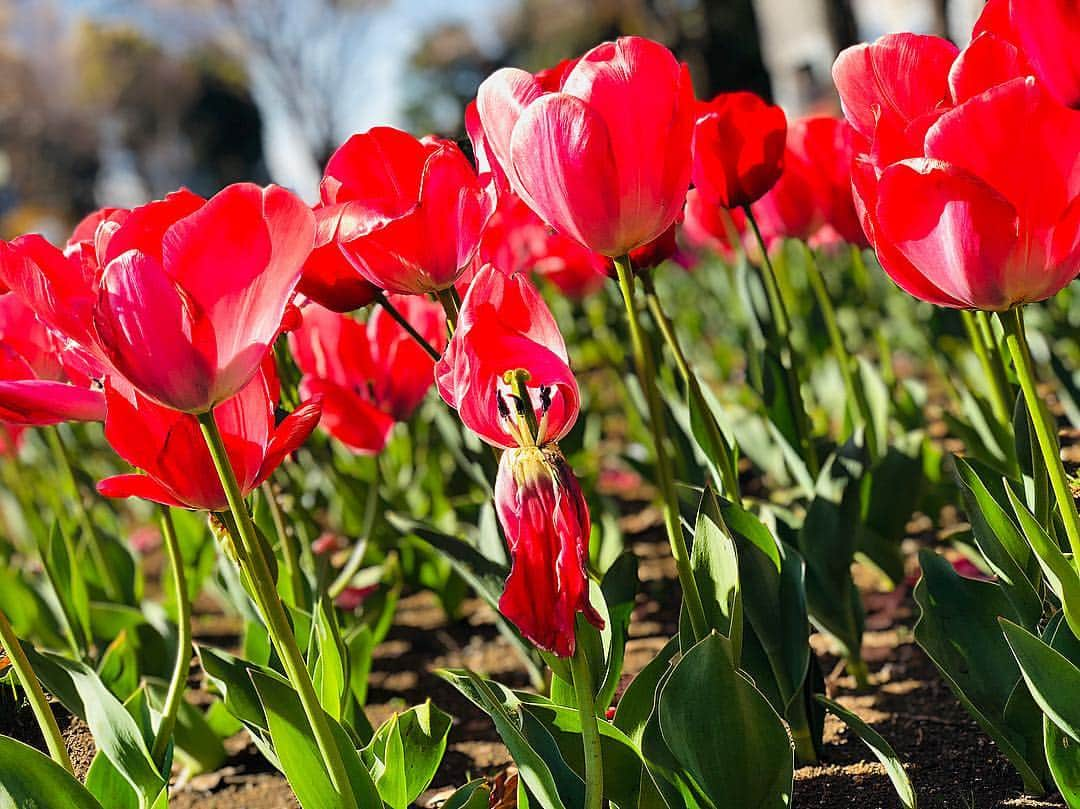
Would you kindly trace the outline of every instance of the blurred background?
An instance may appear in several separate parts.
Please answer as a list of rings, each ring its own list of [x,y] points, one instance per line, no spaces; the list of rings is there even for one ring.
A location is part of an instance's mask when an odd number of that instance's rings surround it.
[[[455,137],[462,135],[462,111],[481,80],[496,67],[509,64],[536,71],[621,34],[645,35],[665,43],[690,65],[699,97],[730,89],[752,89],[784,106],[790,115],[838,109],[829,74],[834,55],[848,45],[899,30],[940,34],[964,45],[982,0],[346,0],[0,0],[0,208],[0,237],[38,230],[60,244],[77,218],[99,206],[132,206],[184,185],[204,195],[237,180],[275,181],[314,201],[323,162],[349,134],[380,123]]]

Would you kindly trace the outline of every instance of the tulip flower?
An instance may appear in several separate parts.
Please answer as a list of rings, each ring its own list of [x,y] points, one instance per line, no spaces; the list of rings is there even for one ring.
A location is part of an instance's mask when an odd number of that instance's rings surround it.
[[[408,420],[424,398],[433,381],[433,360],[383,308],[377,308],[365,324],[313,304],[304,308],[303,324],[289,335],[290,348],[302,373],[301,392],[306,397],[321,395],[323,403],[321,426],[332,436],[357,453],[373,454],[383,450],[395,422]],[[391,303],[430,344],[441,350],[446,341],[446,323],[441,307],[417,296],[390,296]]]
[[[98,492],[109,497],[138,497],[169,506],[208,511],[225,511],[229,505],[195,416],[160,406],[121,379],[110,378],[106,384],[107,415],[105,421],[105,437],[114,450],[143,473],[122,474],[99,481]],[[284,459],[304,442],[319,421],[321,403],[317,398],[307,401],[275,426],[274,410],[278,399],[278,384],[270,363],[264,363],[241,392],[216,407],[212,413],[223,438],[242,493],[246,496],[268,478]]]
[[[833,69],[848,121],[868,142],[854,164],[853,184],[864,229],[885,269],[897,284],[916,297],[943,306],[999,311],[1052,296],[1080,272],[1078,241],[1080,182],[1080,160],[1075,145],[1080,137],[1080,115],[1060,105],[1034,77],[1012,79],[968,99],[951,91],[972,84],[962,74],[977,70],[978,61],[964,60],[950,43],[931,37],[897,35],[843,51]]]
[[[690,143],[693,127],[693,94],[688,70],[663,46],[642,38],[627,37],[595,47],[564,71],[540,78],[518,69],[501,68],[480,85],[476,105],[490,155],[501,166],[513,191],[556,230],[604,256],[619,257],[655,239],[671,226],[681,209],[690,180]]]
[[[355,273],[377,288],[396,294],[425,294],[450,288],[476,255],[482,229],[493,211],[493,199],[466,158],[454,142],[433,138],[418,139],[394,128],[380,127],[352,136],[329,158],[321,185],[320,245],[335,241]],[[328,308],[341,311],[348,309],[334,288],[348,285],[345,267],[335,260],[332,273],[320,261],[308,268],[303,286],[307,295]]]
[[[50,425],[65,421],[102,421],[105,416],[105,401],[102,391],[92,388],[90,380],[69,377],[62,364],[58,343],[20,298],[13,294],[0,295],[0,421],[20,425]],[[8,250],[6,246],[0,245],[0,252]]]
[[[463,423],[487,442],[503,449],[495,489],[496,507],[510,550],[512,565],[499,608],[532,642],[562,657],[572,656],[576,647],[575,617],[580,612],[597,627],[603,621],[589,603],[586,564],[590,526],[587,508],[580,487],[555,443],[572,427],[579,410],[578,387],[569,366],[565,345],[552,316],[535,288],[521,275],[510,278],[489,265],[478,272],[464,300],[455,334],[436,370],[436,381],[443,398],[458,411]]]
[[[254,376],[281,328],[303,266],[314,244],[314,217],[298,198],[281,188],[238,184],[226,188],[207,202],[186,190],[99,223],[92,251],[86,242],[74,243],[66,256],[36,235],[18,238],[0,260],[0,275],[47,326],[96,357],[111,375],[117,375],[160,404],[182,412],[203,413],[236,394]]]
[[[733,243],[733,238],[737,241],[746,229],[745,214],[741,208],[728,211],[708,200],[695,188],[688,191],[682,226],[683,233],[689,246],[695,249],[716,252],[729,262],[734,259],[738,245]]]
[[[297,290],[310,299],[335,312],[347,312],[367,306],[375,300],[380,289],[357,272],[346,256],[336,238],[342,211],[340,206],[320,206],[314,209],[317,225],[315,246],[303,268],[302,275]]]
[[[692,176],[694,185],[703,196],[715,205],[728,209],[744,207],[758,200],[778,181],[784,168],[786,119],[783,111],[750,92],[734,92],[718,94],[712,101],[698,104],[692,144],[693,163]]]

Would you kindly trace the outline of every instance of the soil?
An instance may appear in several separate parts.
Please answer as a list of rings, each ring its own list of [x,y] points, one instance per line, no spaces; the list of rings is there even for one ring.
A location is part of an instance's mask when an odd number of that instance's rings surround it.
[[[912,602],[905,588],[891,593],[874,592],[870,578],[860,575],[868,612],[864,654],[873,674],[874,685],[861,693],[838,666],[821,636],[812,638],[832,695],[858,714],[892,744],[908,769],[923,809],[1065,809],[1059,797],[1024,797],[1019,777],[961,706],[912,638]],[[509,645],[496,633],[490,610],[478,600],[466,604],[463,619],[449,625],[431,593],[416,593],[401,600],[394,628],[377,651],[370,684],[369,715],[376,726],[395,710],[429,699],[456,718],[447,754],[430,790],[417,803],[423,807],[437,807],[453,788],[478,775],[498,780],[504,809],[513,807],[513,788],[504,784],[513,767],[488,718],[432,672],[437,668],[467,666],[514,687],[527,688],[528,679]],[[793,805],[797,809],[892,809],[901,805],[882,767],[859,740],[831,715],[827,720],[822,763],[797,769]],[[230,759],[226,768],[178,783],[169,807],[182,809],[294,809],[298,806],[284,781],[241,735],[228,741]],[[626,657],[627,679],[661,648],[675,628],[671,606],[678,603],[671,560],[665,545],[641,540],[634,549],[641,559],[642,587]],[[45,749],[29,709],[11,710],[10,691],[0,698],[0,731]],[[93,742],[84,724],[56,709],[78,773],[84,774],[93,754]],[[197,639],[221,643],[229,638],[230,626],[218,616],[207,616],[196,626]]]

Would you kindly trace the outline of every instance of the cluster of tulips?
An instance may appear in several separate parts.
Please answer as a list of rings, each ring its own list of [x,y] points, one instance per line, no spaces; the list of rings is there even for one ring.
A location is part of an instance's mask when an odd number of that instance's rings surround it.
[[[428,707],[373,732],[350,675],[365,676],[341,607],[355,608],[372,591],[357,576],[363,547],[327,586],[325,555],[299,547],[266,483],[318,427],[344,451],[377,457],[434,387],[468,432],[495,451],[473,452],[503,538],[483,547],[394,515],[402,532],[430,541],[498,612],[548,696],[513,691],[466,670],[443,675],[491,715],[520,772],[518,803],[546,808],[788,806],[795,759],[813,762],[821,748],[821,716],[826,709],[848,722],[881,759],[895,761],[890,745],[837,704],[828,700],[807,641],[811,625],[832,636],[853,676],[869,678],[861,657],[862,611],[849,567],[857,551],[902,580],[896,560],[907,512],[881,517],[922,470],[919,454],[902,456],[864,361],[850,355],[817,259],[872,247],[884,271],[908,294],[961,310],[986,377],[992,432],[1001,440],[1000,465],[957,460],[958,476],[988,579],[965,579],[933,552],[924,552],[919,641],[1036,793],[1054,783],[1080,807],[1073,773],[1080,766],[1080,525],[1053,422],[1038,391],[1020,307],[1058,294],[1080,272],[1080,12],[1070,3],[991,0],[964,50],[934,36],[890,35],[843,52],[833,68],[845,116],[786,121],[783,111],[746,92],[696,101],[687,68],[668,49],[627,36],[535,75],[505,67],[486,79],[465,114],[474,162],[454,142],[388,128],[353,135],[329,159],[314,208],[278,186],[231,185],[207,200],[185,190],[130,210],[104,208],[82,221],[62,249],[33,234],[0,244],[0,417],[7,447],[17,451],[25,427],[100,421],[113,451],[136,471],[97,480],[97,492],[161,504],[163,542],[175,578],[175,663],[164,697],[147,707],[129,694],[101,695],[93,627],[64,610],[73,643],[67,658],[22,644],[0,610],[0,639],[12,674],[34,709],[55,765],[0,742],[0,790],[18,805],[163,807],[192,658],[187,562],[173,521],[183,510],[212,514],[211,524],[248,612],[265,628],[266,652],[259,661],[197,649],[226,709],[288,778],[303,807],[407,807],[435,772],[426,766],[446,746],[441,720]],[[561,449],[583,409],[569,348],[533,277],[577,302],[616,283],[635,380],[626,403],[648,428],[648,467],[684,598],[678,633],[615,700],[634,595],[634,572],[618,562],[598,571],[590,497]],[[740,265],[760,350],[747,363],[792,485],[790,519],[741,492],[740,455],[759,457],[696,373],[653,278],[663,263],[691,264],[703,250]],[[796,239],[843,387],[843,440],[824,441],[814,433],[790,299],[775,262]],[[61,699],[76,692],[106,761],[83,788],[39,682]],[[100,599],[131,603],[125,571],[87,517],[83,526],[89,574]],[[80,551],[64,536],[41,552],[54,586],[79,580]],[[680,487],[681,417],[705,478]],[[447,806],[487,806],[486,786],[468,785]],[[903,802],[915,807],[914,793],[900,766],[889,768]],[[120,698],[124,718],[102,718],[89,703]],[[258,497],[273,513],[274,546],[252,505]],[[674,385],[684,393],[673,403],[659,349],[674,359]],[[687,490],[699,501],[686,521]]]

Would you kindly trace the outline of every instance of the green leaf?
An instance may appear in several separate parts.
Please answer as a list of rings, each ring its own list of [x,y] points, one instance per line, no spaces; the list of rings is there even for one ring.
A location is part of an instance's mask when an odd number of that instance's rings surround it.
[[[46,573],[57,601],[61,607],[74,647],[80,651],[89,648],[91,636],[89,597],[81,567],[75,557],[72,543],[58,523],[53,524],[48,546],[43,560]]]
[[[0,809],[104,809],[85,787],[63,768],[51,759],[33,748],[9,737],[0,735]]]
[[[987,484],[989,476],[985,471],[981,476],[973,464],[959,456],[955,461],[958,478],[974,536],[983,556],[1004,585],[1003,591],[1014,607],[1013,613],[1025,625],[1036,623],[1042,616],[1042,602],[1028,573],[1033,560],[1031,550],[1024,536],[1003,506],[1007,499],[1002,491],[997,499]],[[992,477],[995,485],[999,479],[996,475]]]
[[[672,661],[679,651],[678,637],[669,640],[656,656],[641,669],[627,687],[619,701],[615,713],[614,724],[631,738],[640,746],[645,728],[654,709],[658,687],[669,670]]]
[[[546,744],[537,749],[523,730],[525,718],[521,701],[499,684],[485,681],[467,670],[443,670],[438,673],[491,717],[501,738],[518,768],[521,785],[528,789],[538,806],[544,809],[564,809],[584,804],[584,784],[562,758],[552,739],[541,739]],[[570,804],[564,803],[565,796]]]
[[[734,465],[735,452],[732,447],[732,441],[722,427],[717,416],[717,407],[710,399],[710,393],[695,379],[688,385],[687,400],[692,435],[707,461],[716,485],[722,487],[725,477],[724,464]]]
[[[1045,762],[1041,727],[1033,736],[1024,717],[1008,712],[1009,703],[1018,684],[1023,685],[1020,670],[997,621],[999,615],[1013,614],[1012,606],[1000,587],[994,583],[964,578],[957,573],[949,562],[930,550],[924,550],[918,555],[923,574],[913,593],[921,613],[914,631],[917,642],[933,661],[952,690],[987,734],[993,739],[1021,776],[1026,790],[1041,795]]]
[[[843,722],[862,740],[884,767],[905,809],[917,809],[917,797],[902,763],[892,747],[885,739],[868,725],[855,713],[822,695],[816,695],[816,700]]]
[[[490,792],[484,779],[477,779],[470,782],[456,791],[442,805],[441,809],[489,809]]]
[[[252,729],[268,732],[269,726],[257,691],[252,681],[250,672],[259,671],[268,676],[275,676],[274,671],[209,647],[197,645],[196,649],[202,668],[210,682],[222,696],[222,701],[229,713]]]
[[[433,707],[429,701],[400,714],[395,714],[377,730],[371,742],[361,753],[362,760],[372,773],[383,801],[393,809],[406,809],[429,785],[443,758],[452,721],[450,716]]]
[[[626,643],[638,588],[638,559],[631,551],[619,555],[605,573],[600,588],[607,611],[607,625],[604,632],[609,636],[602,675],[596,699],[597,710],[601,712],[611,704],[621,677]]]
[[[282,678],[252,669],[250,675],[264,709],[274,747],[280,766],[303,809],[340,809],[341,799],[331,780],[317,743],[312,733],[300,699],[289,683]],[[327,714],[326,719],[330,726],[346,770],[356,803],[360,807],[379,807],[381,803],[378,790],[344,729]]]
[[[693,783],[710,805],[719,809],[736,806],[742,809],[780,809],[789,805],[792,790],[793,756],[788,734],[779,716],[749,680],[734,667],[723,639],[713,633],[688,652],[675,666],[660,695],[659,718],[664,740]]]
[[[1055,783],[1069,809],[1080,809],[1080,747],[1048,717],[1044,715],[1043,720],[1045,750],[1049,767]]]
[[[1076,742],[1080,744],[1080,689],[1080,670],[1062,654],[1041,639],[1020,626],[1004,618],[1000,618],[999,623],[1033,697],[1043,711]]]
[[[312,622],[312,638],[309,655],[309,666],[313,683],[321,705],[335,720],[341,721],[348,682],[348,659],[345,654],[336,615],[332,606],[328,606],[326,600],[320,598],[316,604]]]
[[[735,544],[725,525],[717,499],[711,488],[706,487],[701,499],[697,515],[690,562],[701,597],[709,630],[718,632],[730,641],[734,664],[738,667],[741,655],[743,626],[743,612],[739,578],[739,562]],[[683,649],[690,649],[695,643],[689,637],[683,644]]]

